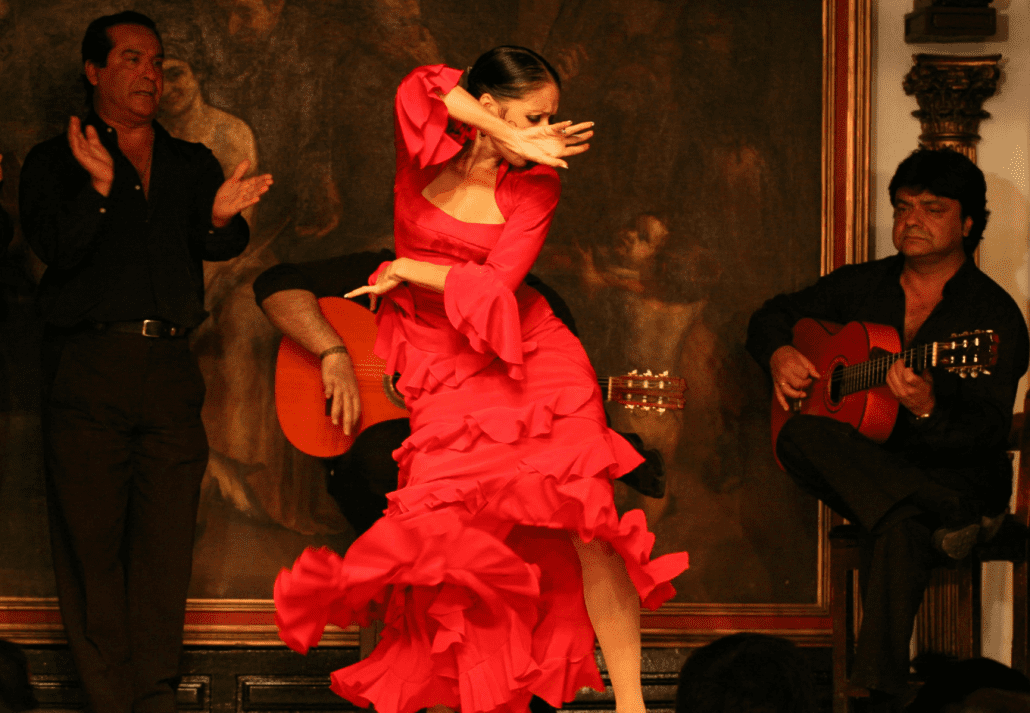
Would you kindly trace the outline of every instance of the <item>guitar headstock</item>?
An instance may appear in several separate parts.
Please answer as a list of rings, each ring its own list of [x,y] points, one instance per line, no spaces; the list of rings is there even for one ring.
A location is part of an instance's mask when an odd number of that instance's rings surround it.
[[[997,363],[1000,338],[992,329],[952,334],[952,340],[934,343],[937,353],[936,363],[963,378],[969,377],[976,378],[981,374],[990,375],[990,368]]]
[[[610,377],[607,386],[607,400],[616,402],[628,408],[663,413],[667,410],[678,410],[684,408],[685,381],[682,377],[669,376],[667,371],[660,374],[653,374],[649,369],[640,375],[636,369],[628,374]]]

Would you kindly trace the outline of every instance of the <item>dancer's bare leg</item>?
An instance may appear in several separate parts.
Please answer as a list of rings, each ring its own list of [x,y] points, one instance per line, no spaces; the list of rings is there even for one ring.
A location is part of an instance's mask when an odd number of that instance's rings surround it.
[[[642,693],[640,665],[641,649],[639,596],[629,577],[623,560],[608,543],[596,540],[585,544],[574,534],[571,539],[578,553],[582,568],[586,608],[606,662],[616,701],[616,713],[644,713],[645,709]]]

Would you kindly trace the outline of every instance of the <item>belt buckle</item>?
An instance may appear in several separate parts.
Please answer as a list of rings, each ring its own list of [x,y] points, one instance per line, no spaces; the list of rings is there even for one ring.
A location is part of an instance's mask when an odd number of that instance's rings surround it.
[[[158,338],[162,336],[161,330],[162,322],[159,320],[144,319],[141,334],[146,337],[151,338]],[[149,329],[152,325],[154,330]]]

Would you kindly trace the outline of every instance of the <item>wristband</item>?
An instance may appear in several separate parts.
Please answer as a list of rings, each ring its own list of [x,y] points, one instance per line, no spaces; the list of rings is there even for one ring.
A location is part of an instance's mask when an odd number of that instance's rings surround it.
[[[323,360],[328,356],[332,354],[341,353],[349,354],[349,353],[345,345],[340,345],[331,347],[321,352],[319,356],[319,360]]]

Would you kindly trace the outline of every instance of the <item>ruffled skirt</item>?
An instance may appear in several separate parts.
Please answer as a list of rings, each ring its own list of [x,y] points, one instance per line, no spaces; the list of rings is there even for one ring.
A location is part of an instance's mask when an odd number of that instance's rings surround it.
[[[374,704],[378,713],[409,713],[440,703],[467,713],[525,710],[532,694],[559,708],[582,687],[602,688],[594,657],[594,634],[585,608],[579,560],[570,538],[606,541],[621,556],[644,605],[653,609],[675,593],[669,581],[687,568],[686,552],[650,560],[654,540],[639,509],[619,517],[613,504],[612,481],[641,462],[636,450],[607,428],[595,375],[578,341],[551,315],[522,336],[533,347],[523,356],[524,379],[513,380],[501,359],[453,386],[410,363],[433,383],[412,402],[412,435],[395,454],[401,469],[401,488],[390,494],[387,514],[340,556],[326,549],[304,551],[291,571],[282,571],[275,585],[277,620],[283,641],[302,653],[317,643],[327,623],[367,625],[374,617],[385,620],[381,641],[369,658],[332,674],[332,690],[360,706]]]

